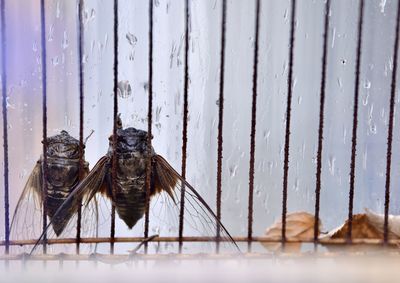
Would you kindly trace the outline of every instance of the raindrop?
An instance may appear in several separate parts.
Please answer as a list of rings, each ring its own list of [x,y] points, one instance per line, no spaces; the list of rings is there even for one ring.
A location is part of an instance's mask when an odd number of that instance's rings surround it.
[[[365,80],[363,86],[365,89],[370,89],[371,87],[371,82],[367,80]]]
[[[377,134],[377,127],[375,123],[371,123],[370,126],[370,132],[373,134]]]
[[[347,60],[345,59],[341,59],[341,63],[342,65],[346,65],[347,64]]]
[[[85,53],[82,57],[82,64],[84,64],[88,62],[88,55],[85,55]]]
[[[34,41],[32,47],[33,52],[37,52],[38,49],[36,41]]]
[[[137,41],[137,37],[131,33],[128,32],[126,35],[126,39],[127,39],[130,45],[134,47],[136,45]]]
[[[10,97],[8,95],[6,98],[6,108],[9,109],[15,109],[15,106],[10,103],[9,101]]]
[[[238,166],[236,165],[232,166],[229,167],[230,177],[233,178],[235,177],[237,172]]]
[[[328,167],[329,165],[329,171],[332,176],[334,176],[335,172],[335,166],[336,158],[332,156],[329,156]]]
[[[54,25],[52,24],[49,29],[48,40],[49,42],[53,41],[54,35]]]
[[[126,80],[118,82],[118,95],[123,98],[126,98],[130,96],[132,92],[132,89],[130,84],[128,80]]]
[[[368,103],[369,97],[370,94],[368,93],[363,97],[362,102],[365,107]]]
[[[56,18],[60,18],[61,12],[60,5],[60,1],[57,1],[56,8]]]
[[[367,150],[366,148],[363,154],[363,169],[366,170],[367,168]]]
[[[299,180],[300,179],[296,178],[294,183],[294,187],[293,187],[296,192],[300,191],[299,190]]]
[[[57,66],[59,64],[59,60],[58,56],[56,56],[52,58],[51,61],[51,62],[53,66]]]
[[[69,46],[69,42],[68,40],[67,33],[68,32],[64,31],[62,43],[62,48],[65,49]]]
[[[385,0],[381,0],[379,4],[381,14],[382,13],[386,12],[385,11],[386,2],[388,1]]]

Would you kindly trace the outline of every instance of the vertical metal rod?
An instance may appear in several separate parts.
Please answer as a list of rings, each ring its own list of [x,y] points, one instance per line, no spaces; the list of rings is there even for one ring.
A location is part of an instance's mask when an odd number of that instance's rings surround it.
[[[43,145],[42,182],[43,216],[43,232],[47,231],[46,230],[47,224],[47,74],[46,35],[45,9],[45,0],[41,0],[40,4],[41,14],[41,53],[42,75],[42,110],[43,118],[42,116],[43,138]],[[43,238],[43,254],[47,253],[47,247],[46,245],[47,235],[48,234],[44,233]]]
[[[252,103],[251,126],[250,151],[249,178],[249,188],[248,211],[248,251],[251,252],[251,245],[253,230],[253,209],[254,187],[254,178],[255,156],[255,149],[256,127],[256,120],[257,98],[258,74],[258,65],[259,43],[260,8],[260,0],[256,0],[255,23],[255,41],[253,63],[253,70]]]
[[[183,179],[186,179],[186,170],[187,148],[187,139],[188,117],[188,103],[189,81],[189,68],[188,64],[189,48],[189,34],[190,12],[190,4],[189,0],[185,0],[185,42],[184,65],[184,91],[183,114],[183,119],[182,142],[182,169],[181,171]],[[182,182],[181,199],[180,207],[179,226],[179,253],[182,253],[183,243],[182,239],[184,227],[184,218],[185,196],[185,187],[184,182]]]
[[[386,172],[385,195],[385,205],[384,228],[384,243],[387,244],[388,242],[388,231],[389,225],[388,220],[390,200],[390,188],[391,166],[392,144],[393,137],[394,117],[394,113],[396,90],[397,67],[398,61],[399,37],[400,13],[400,2],[399,0],[397,10],[397,18],[396,25],[394,46],[393,55],[393,66],[391,86],[390,105],[389,123],[388,127],[387,148],[387,157]]]
[[[364,0],[360,0],[359,3],[358,33],[357,46],[355,75],[354,96],[353,122],[352,139],[352,146],[350,168],[350,186],[349,197],[348,220],[348,226],[347,237],[348,241],[351,241],[352,235],[353,213],[354,190],[355,188],[355,168],[356,158],[357,136],[358,114],[359,86],[360,76],[361,57],[362,37],[363,16],[364,10]]]
[[[116,180],[117,174],[117,140],[118,118],[118,0],[114,0],[114,52],[113,75],[113,89],[114,97],[113,118],[113,147],[112,170],[112,189],[114,192],[117,188]],[[114,252],[115,226],[115,207],[116,206],[112,205],[111,218],[111,228],[110,235],[111,239],[110,244],[110,251],[112,255]]]
[[[148,59],[149,69],[149,85],[148,89],[149,93],[148,100],[148,131],[147,148],[149,154],[152,148],[152,142],[151,144],[152,136],[152,118],[153,96],[153,0],[149,0],[149,55]],[[149,232],[149,216],[150,200],[151,180],[152,162],[150,153],[147,164],[146,177],[146,206],[145,221],[144,238],[148,238]],[[148,242],[146,242],[144,246],[145,252],[146,254],[148,251]]]
[[[84,73],[82,60],[83,58],[84,38],[82,13],[84,8],[84,0],[79,0],[78,9],[78,43],[79,77],[79,138],[79,157],[80,155],[79,164],[79,175],[81,179],[85,174],[84,169],[84,132]],[[80,252],[81,226],[82,212],[80,206],[78,212],[77,227],[77,231],[76,238],[77,242],[76,247],[76,253],[79,254]]]
[[[315,194],[316,198],[315,205],[315,211],[314,234],[314,238],[315,248],[318,241],[319,231],[319,223],[320,201],[321,182],[322,162],[323,139],[324,121],[324,112],[326,84],[327,60],[328,42],[329,24],[330,4],[330,0],[327,0],[325,4],[325,16],[324,25],[323,44],[322,67],[321,77],[320,92],[320,101],[319,118],[318,141],[317,159],[316,178],[316,185]]]
[[[5,219],[5,251],[7,255],[9,252],[10,229],[9,216],[9,176],[8,141],[8,125],[7,102],[7,60],[6,52],[7,54],[6,43],[6,32],[5,9],[5,0],[1,0],[0,4],[1,14],[1,40],[2,46],[1,50],[2,62],[1,70],[2,92],[2,106],[3,128],[3,135],[4,173],[4,197]]]
[[[219,92],[219,111],[218,134],[218,138],[217,161],[217,192],[216,196],[217,210],[217,219],[221,222],[221,207],[222,185],[222,169],[223,147],[223,119],[224,97],[224,81],[225,59],[226,37],[226,22],[227,4],[226,0],[222,0],[222,15],[221,40],[220,63],[220,69]],[[220,239],[220,224],[218,221],[217,225],[216,236],[216,252],[219,253]]]
[[[291,5],[291,20],[290,35],[289,58],[289,66],[287,84],[287,89],[288,93],[287,98],[286,121],[285,141],[284,156],[284,160],[283,189],[282,212],[282,243],[284,247],[286,240],[286,225],[287,203],[287,194],[288,180],[289,162],[290,140],[290,133],[291,111],[292,92],[293,76],[293,59],[295,35],[295,28],[296,6],[296,0],[292,0]]]

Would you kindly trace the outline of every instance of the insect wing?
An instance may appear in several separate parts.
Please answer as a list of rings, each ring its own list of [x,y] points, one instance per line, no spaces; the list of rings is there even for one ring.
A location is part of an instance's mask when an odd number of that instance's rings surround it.
[[[10,241],[17,243],[22,241],[24,242],[28,241],[32,242],[39,237],[42,231],[42,213],[43,209],[42,194],[42,177],[41,162],[38,160],[26,183],[15,209],[11,224],[10,233]],[[25,245],[20,246],[16,245],[12,245],[11,250],[14,253],[21,253],[29,251],[30,248]]]
[[[57,210],[44,231],[37,239],[36,243],[30,252],[36,254],[44,250],[40,248],[45,238],[48,243],[57,243],[57,245],[53,245],[50,250],[51,253],[64,252],[70,251],[72,245],[63,245],[76,241],[78,222],[78,218],[79,210],[81,215],[80,226],[80,238],[97,238],[102,215],[99,210],[99,203],[102,198],[96,195],[102,187],[103,182],[108,162],[108,158],[103,156],[97,163],[91,171],[73,190],[68,197]],[[67,214],[72,212],[73,216],[68,222],[65,229],[61,235],[57,237],[54,231],[51,227],[52,223],[56,220],[64,219]],[[83,245],[82,253],[90,253],[96,250],[96,243]]]
[[[163,236],[179,236],[179,224],[181,204],[184,200],[183,235],[196,239],[203,238],[203,240],[209,240],[201,243],[185,243],[183,247],[189,251],[198,252],[215,252],[216,248],[215,239],[218,230],[219,232],[219,243],[220,251],[233,252],[240,252],[239,248],[225,227],[218,219],[215,214],[206,202],[194,188],[176,172],[168,162],[162,157],[158,155],[154,157],[153,177],[155,185],[155,193],[159,192],[162,188],[164,192],[153,197],[150,207],[150,222],[159,228],[152,231]],[[181,199],[182,195],[182,190],[184,190],[184,199]]]

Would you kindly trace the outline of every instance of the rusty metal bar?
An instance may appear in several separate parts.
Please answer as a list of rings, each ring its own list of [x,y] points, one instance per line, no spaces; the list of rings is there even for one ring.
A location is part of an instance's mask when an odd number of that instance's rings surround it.
[[[42,177],[42,188],[43,210],[43,253],[47,252],[46,242],[47,238],[46,228],[47,226],[47,74],[46,35],[45,7],[45,0],[41,0],[40,4],[41,32],[41,53],[42,75],[42,109],[43,115],[42,119],[43,133],[43,138],[42,145],[43,143]]]
[[[260,0],[256,0],[255,21],[255,41],[253,63],[253,71],[252,102],[251,127],[250,150],[249,179],[249,189],[248,212],[248,250],[251,251],[251,241],[253,233],[253,209],[254,187],[254,178],[255,156],[255,149],[256,127],[256,118],[257,100],[258,66],[259,41],[260,17]]]
[[[79,157],[80,155],[79,164],[79,173],[80,179],[84,174],[84,119],[84,73],[82,60],[83,60],[84,37],[83,30],[83,13],[84,5],[83,0],[79,0],[78,9],[78,43],[79,77]],[[80,252],[81,225],[82,212],[81,207],[79,207],[77,219],[77,232],[76,236],[77,240],[76,253],[79,254]]]
[[[8,144],[8,124],[7,101],[7,58],[6,54],[7,50],[6,32],[5,9],[5,0],[1,0],[0,4],[1,16],[1,39],[2,47],[1,51],[2,61],[1,71],[2,91],[2,106],[3,128],[3,150],[4,158],[3,162],[4,170],[4,197],[5,219],[5,253],[8,254],[9,252],[10,229],[9,214],[9,167]]]
[[[150,154],[152,148],[152,119],[153,97],[153,0],[149,0],[149,55],[148,60],[149,76],[148,89],[149,93],[148,100],[148,127],[147,146],[147,150]],[[151,180],[152,160],[149,154],[146,171],[146,204],[144,238],[148,238],[149,232],[149,216],[150,200]],[[144,245],[145,253],[147,253],[148,249],[148,245],[147,241]]]
[[[283,188],[282,209],[282,242],[284,246],[286,239],[286,225],[287,203],[288,174],[289,168],[289,161],[290,139],[290,133],[291,111],[292,92],[293,76],[293,59],[295,35],[295,27],[296,5],[296,0],[291,0],[291,20],[290,35],[289,58],[289,66],[287,84],[287,92],[288,90],[287,98],[286,121],[285,139],[284,158]]]
[[[222,185],[222,169],[223,147],[223,119],[224,97],[224,81],[225,59],[226,37],[226,19],[227,5],[226,0],[222,0],[222,5],[221,40],[220,63],[220,70],[219,91],[219,95],[218,130],[218,138],[217,161],[217,192],[216,196],[217,212],[217,220],[218,218],[216,234],[217,238],[216,247],[216,251],[219,252],[220,231],[221,227],[220,223],[221,219],[221,207]]]
[[[114,102],[113,113],[113,147],[112,170],[112,189],[115,190],[117,189],[117,185],[116,181],[117,175],[117,139],[118,117],[118,0],[114,0],[114,52],[113,75],[114,80],[113,83]],[[111,218],[111,226],[110,237],[111,235],[110,250],[111,254],[115,253],[114,252],[114,243],[113,239],[115,238],[115,207],[116,206],[112,205]]]
[[[190,12],[190,4],[189,0],[185,0],[185,36],[184,71],[184,91],[183,114],[183,119],[182,142],[182,168],[181,172],[183,179],[186,179],[186,170],[187,148],[187,139],[188,117],[188,103],[189,81],[189,68],[188,64],[189,48],[189,34]],[[182,253],[183,243],[182,239],[184,227],[184,218],[185,196],[185,185],[182,181],[181,200],[180,206],[179,225],[179,252]]]
[[[355,73],[354,98],[353,121],[352,140],[352,146],[350,168],[350,185],[349,198],[348,221],[348,230],[347,237],[349,241],[351,241],[352,235],[353,213],[353,209],[355,182],[355,169],[356,157],[357,137],[358,115],[359,86],[360,76],[361,57],[362,35],[363,20],[364,6],[364,0],[359,0],[358,34],[357,42],[356,65]]]
[[[355,238],[351,243],[351,245],[382,245],[384,242],[383,238],[379,239]],[[183,242],[199,243],[204,242],[215,242],[218,237],[209,237],[205,236],[201,237],[193,236],[195,237],[185,236],[181,238]],[[336,239],[323,238],[318,240],[318,244],[331,245],[348,245],[349,243],[346,238]],[[95,238],[81,238],[80,243],[83,244],[94,244],[109,243],[112,239],[109,237],[99,237]],[[76,238],[64,238],[60,239],[56,238],[57,239],[47,239],[47,245],[76,244]],[[140,237],[116,237],[112,240],[116,243],[134,243],[141,242],[146,238]],[[263,243],[279,243],[282,241],[281,237],[252,237],[252,242]],[[314,237],[286,237],[286,243],[314,243]],[[10,246],[29,246],[37,244],[37,239],[31,239],[29,240],[12,240],[9,242]],[[179,242],[180,238],[178,237],[155,237],[151,242]],[[245,236],[232,237],[235,242],[247,243],[249,237]],[[389,239],[387,244],[394,245],[400,245],[400,239]],[[232,241],[228,238],[221,238],[220,242],[228,241]],[[5,246],[5,241],[0,241],[0,246]]]
[[[230,260],[234,259],[239,260],[254,260],[277,259],[282,260],[328,258],[349,258],[360,259],[365,258],[366,255],[373,255],[367,251],[366,252],[350,253],[337,252],[309,253],[263,253],[250,253],[234,254],[230,253],[212,254],[205,254],[201,253],[191,254],[134,254],[136,255],[124,254],[113,255],[105,254],[89,254],[83,255],[61,254],[37,255],[30,256],[25,254],[13,255],[6,255],[0,256],[0,261],[61,261],[99,261],[106,264],[116,264],[135,261],[145,261],[149,260],[153,261],[158,260],[164,261],[169,260],[192,260],[196,261],[211,260]],[[399,255],[398,252],[388,252],[379,255],[378,258],[382,257],[394,259],[399,259]]]
[[[384,227],[384,241],[386,245],[388,241],[388,231],[389,225],[388,220],[390,200],[390,187],[391,167],[392,145],[393,136],[394,118],[394,113],[396,90],[397,66],[398,62],[399,36],[400,14],[400,2],[398,1],[396,26],[395,35],[394,47],[393,54],[393,66],[391,86],[390,105],[389,123],[388,127],[387,148],[387,157],[386,172],[385,195],[385,204]]]
[[[316,198],[315,205],[315,211],[314,234],[314,240],[316,244],[318,242],[319,230],[319,223],[320,201],[321,182],[322,162],[323,139],[324,121],[324,111],[325,99],[326,83],[327,61],[328,42],[329,24],[330,0],[327,0],[325,4],[325,14],[324,25],[323,44],[322,67],[321,75],[320,94],[319,124],[318,135],[317,165],[316,176],[316,185],[315,194]]]

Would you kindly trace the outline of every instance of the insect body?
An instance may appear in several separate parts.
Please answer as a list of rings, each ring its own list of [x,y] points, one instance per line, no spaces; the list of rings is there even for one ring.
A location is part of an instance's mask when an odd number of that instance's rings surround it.
[[[192,186],[175,171],[164,158],[154,152],[153,148],[149,153],[147,145],[147,132],[132,127],[123,129],[120,120],[118,124],[115,152],[113,145],[114,137],[110,137],[109,149],[106,155],[101,158],[87,176],[74,190],[56,213],[56,218],[64,218],[65,212],[79,210],[75,207],[81,203],[74,200],[85,198],[87,203],[98,193],[105,195],[115,207],[119,216],[130,229],[143,217],[146,207],[146,188],[147,162],[151,158],[150,197],[165,192],[174,203],[174,207],[179,208],[176,201],[181,194],[181,190],[185,187],[185,198],[188,204],[186,216],[190,219],[189,223],[196,231],[203,230],[210,236],[214,236],[218,226],[222,234],[237,247],[232,238],[207,204]],[[116,161],[116,173],[112,173],[112,163]],[[179,215],[175,210],[174,216]]]
[[[58,236],[63,232],[68,222],[75,213],[75,208],[79,200],[75,198],[73,207],[66,207],[63,211],[63,217],[55,217],[57,209],[63,204],[70,194],[75,186],[88,174],[88,163],[84,162],[84,167],[80,174],[80,150],[79,141],[71,136],[64,130],[60,134],[47,138],[47,149],[46,153],[47,161],[47,170],[46,179],[43,180],[43,157],[37,162],[27,182],[16,207],[11,226],[11,231],[17,238],[26,237],[33,237],[37,238],[42,228],[40,223],[42,219],[41,215],[42,211],[43,201],[46,201],[46,214],[50,218],[54,232]],[[43,181],[47,182],[43,187]],[[46,186],[46,193],[43,191]],[[46,199],[42,198],[46,195]]]

